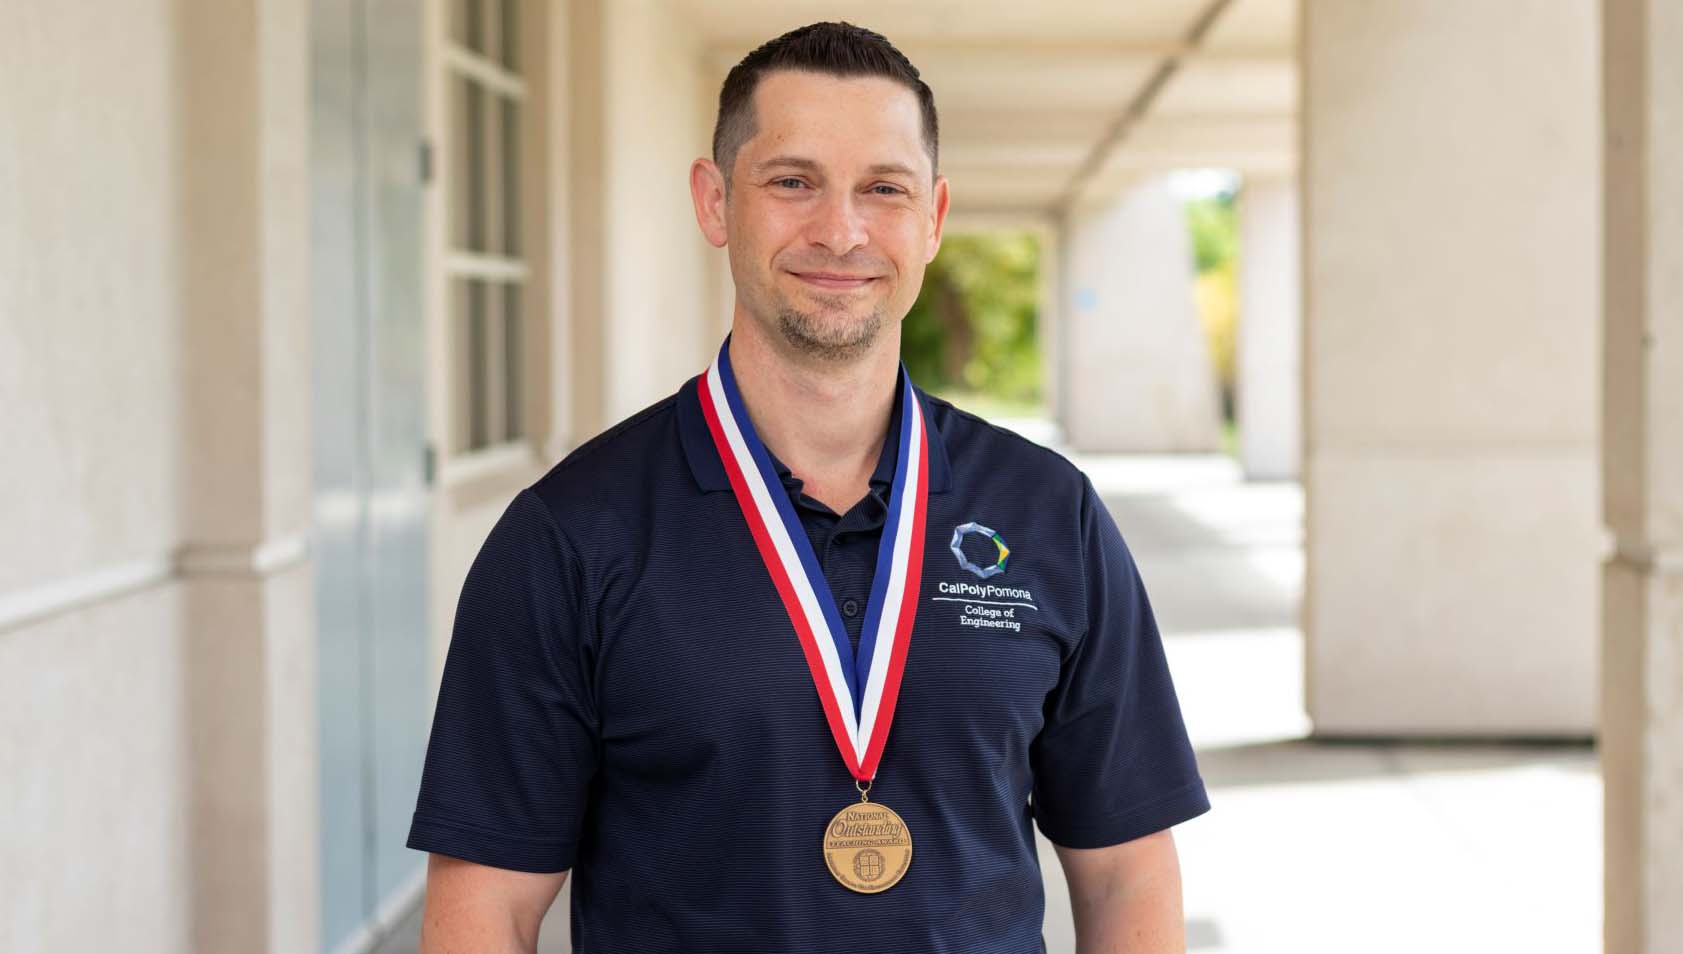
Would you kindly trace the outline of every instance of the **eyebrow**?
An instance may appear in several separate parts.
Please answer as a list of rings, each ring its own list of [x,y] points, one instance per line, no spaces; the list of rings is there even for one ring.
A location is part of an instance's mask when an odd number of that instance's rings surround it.
[[[754,165],[752,174],[759,175],[775,167],[788,167],[811,171],[820,171],[819,163],[812,159],[789,155],[773,156]],[[887,175],[898,174],[916,178],[916,171],[901,163],[877,163],[868,167],[866,171],[868,175]]]

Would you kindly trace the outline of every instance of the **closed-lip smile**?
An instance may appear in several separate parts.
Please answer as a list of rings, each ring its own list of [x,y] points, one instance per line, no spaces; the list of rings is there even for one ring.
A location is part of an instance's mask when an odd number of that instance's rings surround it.
[[[849,275],[842,273],[816,271],[814,272],[790,272],[797,277],[811,284],[826,288],[837,289],[863,288],[879,276],[863,275]]]

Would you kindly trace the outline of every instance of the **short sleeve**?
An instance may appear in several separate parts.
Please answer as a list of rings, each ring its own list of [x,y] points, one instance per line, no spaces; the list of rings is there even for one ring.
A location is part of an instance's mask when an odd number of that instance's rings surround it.
[[[460,593],[407,846],[501,868],[532,872],[557,872],[572,868],[597,756],[598,723],[592,689],[592,632],[581,609],[583,581],[579,559],[545,504],[529,487],[514,498],[484,541],[469,570]]]
[[[1087,598],[1087,630],[1063,661],[1058,683],[1046,702],[1044,724],[1031,746],[1034,816],[1043,834],[1055,844],[1077,848],[1096,848],[1132,840],[1205,813],[1210,805],[1184,725],[1154,616],[1140,574],[1117,526],[1085,475],[1080,525]]]

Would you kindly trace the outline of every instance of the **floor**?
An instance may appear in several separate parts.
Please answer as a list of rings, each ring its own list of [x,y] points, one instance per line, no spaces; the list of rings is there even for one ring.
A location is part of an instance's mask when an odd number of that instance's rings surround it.
[[[1294,483],[1246,483],[1226,456],[1078,458],[1104,496],[1144,576],[1214,808],[1174,830],[1181,861],[1189,951],[1199,954],[1454,952],[1524,951],[1530,954],[1580,954],[1600,950],[1600,783],[1594,749],[1588,745],[1353,744],[1310,741],[1302,701],[1303,649],[1296,618],[1302,583],[1302,490]],[[1073,954],[1075,946],[1065,884],[1050,844],[1040,844],[1048,898],[1044,934],[1051,954]],[[543,925],[541,952],[566,953],[568,892],[564,889]],[[417,908],[379,948],[380,952],[416,951],[419,927]]]
[[[1189,950],[1205,954],[1265,954],[1269,952],[1592,952],[1600,949],[1601,789],[1595,753],[1590,745],[1351,744],[1306,741],[1309,724],[1302,710],[1302,638],[1296,623],[1302,583],[1302,489],[1293,483],[1245,483],[1227,458],[1101,458],[1082,462],[1107,500],[1145,576],[1213,806],[1211,812],[1174,830],[1181,857]],[[1063,912],[1048,913],[1045,931],[1050,951],[1074,951]]]

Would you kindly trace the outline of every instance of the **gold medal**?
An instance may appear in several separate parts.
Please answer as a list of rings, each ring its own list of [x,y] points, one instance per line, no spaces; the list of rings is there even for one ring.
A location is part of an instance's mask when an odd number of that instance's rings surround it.
[[[826,828],[824,836],[824,853],[827,866],[834,877],[845,887],[860,893],[878,893],[896,884],[908,869],[912,853],[912,843],[908,828],[899,815],[885,805],[870,802],[862,788],[862,801],[847,806],[835,815]]]

